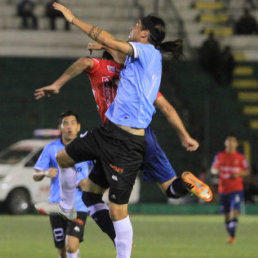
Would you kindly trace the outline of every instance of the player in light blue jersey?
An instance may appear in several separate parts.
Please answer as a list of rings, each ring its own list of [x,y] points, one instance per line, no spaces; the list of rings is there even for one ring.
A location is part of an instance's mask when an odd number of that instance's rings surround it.
[[[80,188],[87,178],[92,166],[92,162],[86,162],[75,164],[77,180],[76,181],[77,186],[75,193],[75,199],[74,203],[77,213],[77,217],[74,221],[70,221],[58,215],[50,215],[50,221],[54,239],[55,247],[58,249],[59,257],[75,258],[79,257],[79,242],[83,241],[84,228],[88,211],[82,200],[82,192]],[[60,116],[59,126],[61,133],[61,137],[57,139],[45,146],[41,154],[34,167],[35,172],[33,177],[35,181],[39,181],[46,177],[51,179],[50,185],[49,203],[59,203],[61,199],[60,190],[58,164],[55,157],[57,152],[62,149],[76,137],[80,129],[80,124],[77,115],[71,111],[65,111]]]
[[[96,169],[99,173],[92,172],[84,190],[92,196],[92,202],[99,202],[98,197],[109,187],[109,197],[110,215],[113,222],[116,235],[115,242],[117,253],[117,258],[127,258],[131,256],[131,251],[133,232],[128,213],[128,202],[137,174],[141,167],[145,153],[145,129],[149,124],[155,111],[153,104],[159,90],[162,71],[162,52],[173,52],[175,45],[170,42],[163,43],[165,36],[165,24],[162,19],[152,16],[148,16],[140,20],[132,27],[128,42],[115,39],[113,36],[97,27],[83,22],[74,16],[69,9],[58,3],[54,3],[54,8],[62,12],[67,20],[79,28],[94,40],[110,48],[127,55],[126,65],[123,69],[116,97],[114,102],[106,114],[109,122],[84,134],[81,138],[77,138],[64,149],[59,151],[56,158],[63,174],[72,173],[74,164],[82,161],[96,159]],[[58,211],[69,219],[73,219],[75,214],[72,206],[73,200],[71,192],[66,190],[66,181],[61,184],[62,190],[62,200],[58,206],[46,204],[35,207],[48,214]],[[36,95],[37,100],[44,96],[44,92],[39,89]],[[178,50],[182,50],[182,42],[178,41]]]

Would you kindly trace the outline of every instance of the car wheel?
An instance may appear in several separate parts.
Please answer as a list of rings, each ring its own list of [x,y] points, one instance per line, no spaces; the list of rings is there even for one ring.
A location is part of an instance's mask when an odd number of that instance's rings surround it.
[[[7,209],[10,214],[15,214],[19,215],[20,214],[24,214],[28,212],[30,207],[30,196],[27,190],[23,189],[14,189],[9,195],[7,199],[6,206],[7,204]]]

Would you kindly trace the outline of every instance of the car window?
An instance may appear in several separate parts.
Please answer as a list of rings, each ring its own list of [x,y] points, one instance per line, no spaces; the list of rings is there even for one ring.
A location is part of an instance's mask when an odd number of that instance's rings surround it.
[[[41,149],[37,151],[25,165],[25,167],[33,167],[38,159],[43,150],[43,148],[41,148]]]
[[[19,162],[31,152],[27,150],[15,149],[7,149],[7,150],[0,153],[0,164],[11,164],[9,165],[15,164]]]

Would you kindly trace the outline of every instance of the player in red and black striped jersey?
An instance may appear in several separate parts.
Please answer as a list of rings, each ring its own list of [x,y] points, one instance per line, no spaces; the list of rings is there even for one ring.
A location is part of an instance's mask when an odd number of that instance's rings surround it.
[[[235,239],[235,231],[237,226],[238,220],[238,214],[241,207],[241,203],[243,199],[243,178],[249,174],[249,170],[247,162],[245,158],[242,154],[237,151],[238,142],[236,136],[228,136],[225,141],[225,151],[220,152],[216,155],[212,164],[211,170],[212,174],[219,175],[219,180],[218,191],[220,195],[220,202],[221,212],[225,214],[225,225],[229,235],[228,243],[233,243]]]

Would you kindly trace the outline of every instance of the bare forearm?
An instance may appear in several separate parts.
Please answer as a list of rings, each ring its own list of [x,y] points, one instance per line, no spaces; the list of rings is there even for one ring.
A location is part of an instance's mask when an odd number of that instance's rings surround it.
[[[76,77],[80,74],[85,70],[87,69],[87,65],[83,64],[82,60],[80,59],[75,62],[59,77],[54,83],[59,89],[67,83],[67,82]]]
[[[72,21],[73,24],[79,28],[84,32],[92,39],[97,42],[103,45],[104,47],[112,49],[120,52],[125,54],[126,55],[132,56],[133,54],[133,49],[130,44],[124,41],[116,39],[113,35],[103,30],[102,29],[90,24],[88,24],[75,17],[74,17]]]
[[[240,172],[236,174],[236,177],[245,177],[249,175],[249,170],[241,170]]]
[[[114,39],[114,36],[107,32],[101,29],[96,26],[89,24],[86,23],[75,17],[74,18],[72,22],[72,23],[79,28],[84,32],[92,39],[98,42],[103,45],[105,45],[105,39],[110,38]]]
[[[169,123],[174,129],[177,133],[180,138],[185,137],[189,137],[189,135],[185,128],[185,127],[181,119],[175,109],[172,106],[167,109],[168,110],[163,111],[163,112],[167,119]]]

